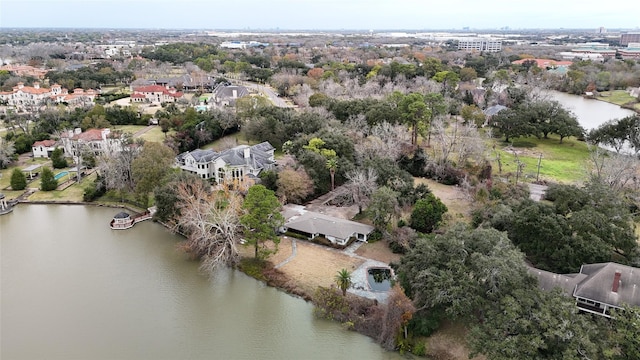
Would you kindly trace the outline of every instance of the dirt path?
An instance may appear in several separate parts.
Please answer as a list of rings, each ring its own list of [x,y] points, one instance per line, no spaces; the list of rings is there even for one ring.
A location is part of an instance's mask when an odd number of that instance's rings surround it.
[[[141,136],[155,127],[157,125],[150,125],[140,130],[133,134],[133,138],[137,138]]]

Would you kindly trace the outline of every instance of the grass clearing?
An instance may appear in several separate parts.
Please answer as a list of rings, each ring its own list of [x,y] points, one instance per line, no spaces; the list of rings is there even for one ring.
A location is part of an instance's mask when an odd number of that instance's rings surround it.
[[[447,213],[453,222],[463,219],[469,220],[470,218],[471,202],[458,186],[454,186],[441,184],[432,179],[420,178],[414,178],[414,186],[420,184],[426,184],[431,191],[436,196],[446,205],[448,210]]]
[[[176,133],[173,129],[166,133],[166,137],[162,130],[160,126],[155,126],[140,136],[140,138],[146,140],[144,141],[157,142],[162,143],[167,137],[172,135]]]
[[[225,136],[201,147],[203,149],[212,149],[217,151],[230,148],[235,146],[242,145],[253,145],[257,143],[252,143],[247,140],[242,132],[237,132],[232,134]]]
[[[610,91],[600,92],[597,98],[599,100],[612,103],[614,104],[621,105],[629,103],[637,103],[638,99],[630,95],[627,91],[623,90],[616,90]]]
[[[313,294],[318,286],[329,287],[334,283],[335,274],[343,268],[352,271],[359,267],[365,261],[343,254],[337,250],[320,245],[314,244],[305,240],[296,240],[296,256],[288,263],[279,269],[300,289],[307,294]],[[276,265],[292,254],[290,238],[282,237],[278,253],[267,259]],[[248,247],[241,249],[243,256],[253,256],[252,248]]]
[[[145,125],[117,125],[112,128],[115,130],[121,131],[124,133],[129,133],[132,135],[146,127]]]
[[[537,176],[539,155],[542,155],[539,179],[549,181],[564,183],[582,183],[586,178],[589,165],[589,151],[586,143],[573,138],[565,139],[561,145],[558,137],[550,134],[549,139],[539,139],[535,137],[530,137],[514,139],[511,146],[503,142],[498,142],[496,149],[492,156],[493,175],[500,175],[497,157],[499,153],[502,165],[502,175],[510,174],[514,178],[517,166],[515,152],[519,159],[525,166],[521,174],[521,180],[528,182],[535,181]]]
[[[28,198],[29,201],[60,201],[81,202],[83,201],[84,187],[96,179],[96,174],[94,173],[83,178],[79,184],[75,183],[64,190],[44,191],[37,191]],[[37,187],[38,189],[40,180],[38,180],[28,186],[31,188],[36,188],[36,182],[38,183]]]

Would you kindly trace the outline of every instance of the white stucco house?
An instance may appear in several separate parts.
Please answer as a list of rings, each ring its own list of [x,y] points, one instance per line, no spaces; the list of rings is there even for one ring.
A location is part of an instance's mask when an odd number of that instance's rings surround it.
[[[212,179],[218,183],[222,182],[226,179],[230,179],[243,181],[245,178],[254,179],[258,176],[261,171],[272,169],[275,165],[274,148],[269,142],[265,142],[252,146],[246,145],[242,145],[219,152],[212,150],[202,150],[198,149],[193,151],[182,153],[176,157],[176,166],[185,171],[191,172],[198,175],[201,179]]]
[[[89,129],[83,132],[79,127],[74,130],[70,130],[61,134],[61,139],[65,154],[73,157],[76,163],[79,155],[84,151],[91,151],[96,156],[106,153],[122,151],[122,141],[119,135],[111,133],[110,129],[106,128],[102,129]]]
[[[32,154],[34,158],[50,158],[51,154],[56,148],[59,144],[54,140],[44,140],[35,142],[32,146]]]

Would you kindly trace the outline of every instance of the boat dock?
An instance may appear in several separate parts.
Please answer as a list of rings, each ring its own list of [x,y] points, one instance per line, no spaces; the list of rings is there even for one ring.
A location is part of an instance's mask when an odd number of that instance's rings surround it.
[[[132,227],[136,224],[143,221],[147,220],[152,219],[155,213],[156,209],[155,207],[151,207],[144,212],[133,216],[125,212],[121,212],[117,214],[113,218],[110,223],[110,228],[114,230],[123,230],[128,229]]]

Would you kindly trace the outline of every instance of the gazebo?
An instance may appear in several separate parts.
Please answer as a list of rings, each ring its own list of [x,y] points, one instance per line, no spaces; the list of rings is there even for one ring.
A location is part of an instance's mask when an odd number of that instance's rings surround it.
[[[29,179],[33,179],[34,177],[38,175],[37,169],[38,170],[42,165],[40,164],[33,164],[21,170],[24,172],[29,174]],[[34,174],[35,172],[35,176]]]
[[[6,199],[4,194],[0,193],[0,215],[6,214],[12,211],[12,206],[7,203]]]

